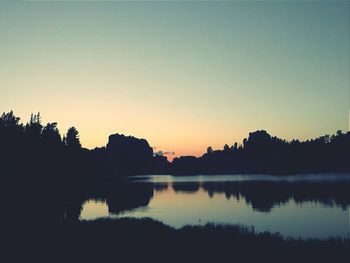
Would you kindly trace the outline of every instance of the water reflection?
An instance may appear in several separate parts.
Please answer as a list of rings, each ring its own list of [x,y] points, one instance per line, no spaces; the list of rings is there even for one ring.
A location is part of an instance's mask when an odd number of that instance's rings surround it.
[[[100,217],[119,217],[123,216],[140,217],[150,217],[175,227],[181,227],[186,224],[203,224],[209,222],[251,225],[259,231],[268,230],[290,236],[313,237],[345,236],[349,234],[350,175],[323,175],[274,177],[253,175],[251,176],[189,176],[183,177],[161,176],[134,177],[127,181],[107,181],[91,182],[87,181],[81,185],[53,183],[44,189],[34,184],[29,188],[25,183],[21,186],[15,185],[0,185],[0,215],[5,216],[49,218],[56,220],[67,220],[94,219]]]
[[[288,179],[260,180],[236,180],[232,177],[217,178],[217,180],[208,179],[204,176],[196,177],[158,177],[154,176],[135,179],[117,196],[112,199],[105,201],[109,208],[109,217],[127,216],[138,217],[151,217],[178,228],[186,224],[203,224],[207,222],[226,223],[252,225],[259,231],[269,230],[275,232],[279,232],[284,235],[298,237],[316,237],[320,238],[332,236],[347,236],[349,229],[349,215],[348,208],[350,204],[350,194],[348,190],[350,186],[350,180],[342,180],[338,177],[326,180],[320,178],[313,180]],[[89,219],[89,215],[82,213],[81,218]],[[119,207],[109,207],[115,202]]]
[[[200,188],[200,184],[198,182],[188,183],[183,182],[181,183],[172,183],[171,185],[174,191],[178,193],[183,193],[181,192],[188,193],[194,193],[198,192]]]
[[[118,214],[124,211],[130,211],[137,208],[147,206],[152,198],[154,193],[154,185],[151,183],[127,183],[123,181],[89,182],[88,181],[83,184],[77,185],[72,184],[68,185],[53,184],[49,187],[44,188],[34,185],[28,187],[24,185],[0,187],[0,219],[4,217],[28,218],[32,218],[54,220],[68,220],[91,219],[108,216],[111,214]]]
[[[258,182],[247,182],[227,183],[203,183],[202,188],[209,193],[208,194],[211,198],[216,193],[224,193],[227,199],[231,197],[239,198],[244,197],[247,203],[252,205],[252,209],[263,212],[269,212],[275,205],[283,205],[292,200],[298,204],[309,201],[323,204],[330,207],[337,206],[344,210],[346,209],[350,202],[349,188],[350,183],[342,182],[323,183],[319,182],[315,183],[311,182]]]
[[[152,198],[154,194],[154,185],[150,183],[136,183],[118,182],[117,184],[113,184],[106,186],[98,188],[97,187],[98,191],[88,191],[85,195],[85,200],[82,204],[80,218],[83,219],[92,219],[92,217],[82,209],[86,207],[86,206],[90,208],[91,202],[98,200],[103,202],[97,202],[96,209],[101,209],[101,206],[107,206],[108,210],[108,214],[117,214],[121,213],[125,211],[130,211],[138,208],[147,206]],[[97,213],[94,210],[93,213]]]
[[[108,217],[109,215],[108,205],[107,204],[105,200],[89,199],[88,201],[84,202],[84,203],[81,210],[80,218],[96,219],[99,218],[104,217]]]

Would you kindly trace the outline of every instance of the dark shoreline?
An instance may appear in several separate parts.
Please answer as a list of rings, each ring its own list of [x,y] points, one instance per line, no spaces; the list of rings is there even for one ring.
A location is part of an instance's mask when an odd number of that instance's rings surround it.
[[[350,239],[332,238],[326,240],[310,239],[303,240],[299,239],[285,238],[277,233],[264,232],[259,234],[252,228],[236,225],[223,225],[207,224],[203,226],[185,226],[180,229],[175,229],[160,222],[148,218],[138,219],[127,218],[115,219],[99,219],[91,221],[49,221],[41,219],[15,219],[11,217],[0,217],[1,229],[2,251],[12,256],[12,262],[46,259],[50,261],[72,262],[88,262],[114,259],[121,262],[165,262],[169,261],[184,262],[191,260],[207,262],[219,262],[234,260],[253,262],[259,261],[268,262],[340,262],[347,259],[350,246]]]

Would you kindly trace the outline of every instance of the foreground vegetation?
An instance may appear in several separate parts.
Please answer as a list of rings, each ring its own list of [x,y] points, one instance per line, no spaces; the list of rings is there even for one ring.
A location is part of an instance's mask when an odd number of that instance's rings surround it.
[[[107,261],[120,262],[216,262],[256,262],[346,262],[350,246],[350,240],[337,238],[326,240],[315,240],[287,239],[277,234],[255,232],[254,229],[235,225],[222,225],[208,224],[204,226],[186,226],[180,229],[175,229],[160,222],[149,219],[139,219],[123,218],[114,220],[108,219],[101,219],[93,221],[53,221],[33,219],[18,219],[2,217],[1,226],[1,240],[3,256],[8,256],[14,262],[29,262],[41,260],[48,262],[103,262]]]

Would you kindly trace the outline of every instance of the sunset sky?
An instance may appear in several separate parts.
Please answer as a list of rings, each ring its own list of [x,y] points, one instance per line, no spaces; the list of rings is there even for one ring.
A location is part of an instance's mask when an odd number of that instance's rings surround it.
[[[194,2],[66,1],[0,1],[0,112],[13,110],[26,123],[31,113],[40,111],[44,123],[56,121],[62,134],[71,126],[78,127],[83,147],[92,148],[105,145],[110,134],[121,133],[147,139],[155,151],[174,151],[177,155],[201,155],[210,144],[214,148],[222,148],[225,143],[231,145],[236,141],[240,142],[251,131],[264,128],[271,134],[288,139],[296,138],[305,139],[335,133],[337,129],[348,130],[349,112],[349,2],[283,1],[224,1]]]

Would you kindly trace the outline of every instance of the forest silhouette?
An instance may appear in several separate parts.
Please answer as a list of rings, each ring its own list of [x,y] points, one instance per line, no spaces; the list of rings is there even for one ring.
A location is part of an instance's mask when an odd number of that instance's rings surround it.
[[[110,135],[106,146],[89,150],[81,147],[78,130],[74,127],[69,128],[63,137],[59,131],[56,122],[48,123],[44,126],[41,122],[40,113],[32,114],[27,124],[20,123],[20,119],[11,112],[3,113],[0,118],[0,154],[3,174],[14,176],[32,177],[76,176],[101,178],[106,177],[116,177],[132,175],[153,174],[193,175],[198,174],[245,174],[250,173],[273,174],[316,173],[327,172],[350,172],[350,163],[348,158],[350,153],[350,132],[344,133],[340,130],[334,135],[326,135],[315,139],[304,141],[294,140],[288,141],[272,136],[268,132],[261,130],[249,133],[248,138],[244,139],[242,144],[235,143],[231,146],[226,144],[222,150],[214,150],[209,146],[206,153],[199,157],[191,156],[183,156],[174,158],[173,162],[169,162],[165,156],[155,154],[146,140],[120,134]]]

